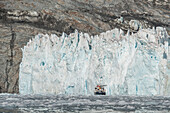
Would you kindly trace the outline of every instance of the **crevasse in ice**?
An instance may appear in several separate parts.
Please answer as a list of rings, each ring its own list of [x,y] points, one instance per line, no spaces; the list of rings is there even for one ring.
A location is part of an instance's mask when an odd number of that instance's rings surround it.
[[[90,36],[86,33],[79,33],[76,29],[75,32],[68,35],[64,33],[60,38],[54,34],[49,35],[39,34],[34,38],[28,42],[26,46],[22,49],[23,55],[22,61],[20,65],[19,82],[19,90],[20,94],[57,94],[80,95],[93,95],[95,86],[98,84],[107,85],[105,88],[107,92],[107,95],[170,95],[170,62],[169,57],[170,51],[170,47],[168,43],[169,39],[169,36],[164,28],[158,27],[155,29],[142,29],[135,33],[130,35],[130,33],[124,34],[123,30],[115,29],[99,34],[101,35]]]

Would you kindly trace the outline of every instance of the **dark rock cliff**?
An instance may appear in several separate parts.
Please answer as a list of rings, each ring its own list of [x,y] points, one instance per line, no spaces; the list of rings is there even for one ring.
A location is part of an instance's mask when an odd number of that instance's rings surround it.
[[[63,31],[68,34],[72,32],[76,29],[82,32],[86,32],[92,35],[98,34],[105,31],[115,28],[119,28],[125,31],[129,30],[132,32],[136,32],[142,28],[150,28],[158,26],[166,27],[169,35],[170,33],[170,2],[167,0],[83,0],[85,1],[79,0],[0,0],[0,93],[8,92],[9,93],[18,93],[19,91],[18,85],[19,65],[21,61],[22,55],[21,48],[35,35],[39,33],[54,33],[60,36]]]

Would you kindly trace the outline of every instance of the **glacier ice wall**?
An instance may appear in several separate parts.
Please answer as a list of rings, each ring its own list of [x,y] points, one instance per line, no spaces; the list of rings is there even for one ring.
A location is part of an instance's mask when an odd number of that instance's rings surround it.
[[[101,84],[108,85],[105,87],[108,95],[170,95],[170,62],[169,58],[170,50],[168,42],[169,41],[169,37],[165,29],[160,27],[155,28],[157,29],[143,29],[134,34],[129,33],[125,34],[122,30],[116,29],[102,33],[99,35],[94,36],[90,36],[86,33],[78,33],[77,29],[74,33],[68,35],[64,33],[61,37],[59,37],[53,34],[49,35],[39,34],[33,39],[28,42],[26,46],[22,49],[23,53],[22,61],[20,65],[19,82],[19,90],[20,94],[51,94],[86,95],[93,95],[94,89],[97,84]]]

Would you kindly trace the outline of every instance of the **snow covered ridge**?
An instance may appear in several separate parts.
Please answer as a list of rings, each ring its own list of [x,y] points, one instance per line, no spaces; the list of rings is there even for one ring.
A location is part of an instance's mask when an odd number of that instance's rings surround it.
[[[19,82],[19,90],[20,94],[57,94],[80,95],[93,95],[95,86],[98,84],[108,85],[105,88],[108,95],[170,95],[170,60],[169,56],[170,52],[170,46],[168,45],[169,37],[165,29],[160,27],[155,28],[157,29],[144,29],[140,30],[136,33],[131,35],[128,33],[124,34],[122,30],[116,29],[102,33],[98,36],[90,36],[86,33],[78,33],[77,29],[75,32],[69,35],[64,34],[60,37],[53,34],[49,36],[49,35],[38,34],[34,39],[30,40],[27,44],[22,50],[23,52],[23,56],[22,61],[20,65]]]

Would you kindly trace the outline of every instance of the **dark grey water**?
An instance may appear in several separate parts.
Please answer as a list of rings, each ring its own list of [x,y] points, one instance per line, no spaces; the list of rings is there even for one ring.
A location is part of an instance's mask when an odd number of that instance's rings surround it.
[[[35,113],[39,112],[43,113],[50,112],[55,112],[59,113],[64,112],[72,112],[77,113],[75,112],[90,113],[141,113],[170,113],[170,97],[144,97],[124,96],[77,96],[49,95],[18,95],[0,94],[0,112],[4,112],[23,113],[21,112],[27,113],[31,113],[29,112]]]

